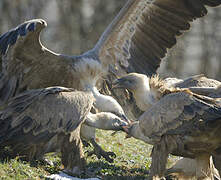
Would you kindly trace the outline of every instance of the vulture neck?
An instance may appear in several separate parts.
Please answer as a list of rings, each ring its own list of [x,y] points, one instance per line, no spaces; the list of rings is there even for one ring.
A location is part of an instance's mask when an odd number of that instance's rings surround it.
[[[132,125],[129,130],[129,135],[130,135],[135,138],[138,139],[139,139],[149,144],[153,144],[151,145],[155,144],[151,141],[152,140],[143,134],[141,129],[139,125],[139,122],[137,121],[133,124]]]
[[[150,88],[150,84],[149,82],[150,80],[146,75],[144,79],[143,77],[143,80],[141,84],[140,83],[138,87],[133,93],[134,97],[136,101],[137,106],[143,111],[145,111],[150,107],[156,102],[156,95],[155,91],[154,91]]]
[[[117,129],[119,125],[117,127],[117,123],[120,123],[118,122],[117,122],[117,118],[120,119],[117,116],[112,113],[106,112],[100,112],[102,113],[97,113],[95,114],[89,113],[86,118],[85,123],[87,125],[91,127],[93,127],[105,130],[119,130]]]
[[[99,110],[97,111],[104,112],[111,112],[116,114],[117,115],[124,115],[124,112],[121,106],[120,105],[113,97],[101,94],[96,87],[94,87],[91,89],[95,99],[94,106]]]

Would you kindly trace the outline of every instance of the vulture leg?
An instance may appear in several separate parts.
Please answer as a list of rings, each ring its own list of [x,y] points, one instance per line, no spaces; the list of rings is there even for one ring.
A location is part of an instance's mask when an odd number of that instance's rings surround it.
[[[152,150],[151,157],[152,157],[152,161],[150,171],[150,176],[154,179],[159,179],[163,178],[166,169],[166,165],[168,156],[168,152],[166,151],[162,151],[162,149],[166,150],[165,149],[164,147],[163,149],[161,144],[157,144],[156,146],[155,144]]]
[[[116,154],[113,152],[107,152],[102,149],[96,142],[94,139],[91,139],[90,141],[94,148],[94,149],[93,151],[88,153],[88,157],[89,156],[93,154],[95,154],[100,160],[101,156],[105,158],[105,160],[111,163],[113,162],[113,159],[114,158],[116,157]],[[112,158],[110,157],[114,157],[113,158]]]
[[[196,159],[196,175],[197,179],[202,180],[211,179],[211,180],[215,179],[213,177],[212,168],[213,170],[213,165],[212,156],[211,158],[210,154],[202,154],[198,155],[195,159]]]
[[[82,143],[80,137],[80,125],[78,128],[73,131],[70,135],[63,135],[63,141],[61,144],[61,150],[62,158],[61,156],[62,163],[64,166],[64,172],[71,175],[77,175],[81,174],[84,170],[86,163],[85,158],[84,160],[83,154]]]
[[[82,124],[81,129],[81,137],[88,142],[90,142],[92,145],[94,149],[94,150],[88,153],[88,156],[90,156],[94,154],[98,157],[99,160],[102,157],[104,157],[106,161],[111,162],[109,163],[113,162],[113,159],[110,157],[116,157],[115,153],[113,152],[107,152],[102,149],[99,145],[99,144],[96,143],[95,136],[95,128],[88,126],[84,124]]]

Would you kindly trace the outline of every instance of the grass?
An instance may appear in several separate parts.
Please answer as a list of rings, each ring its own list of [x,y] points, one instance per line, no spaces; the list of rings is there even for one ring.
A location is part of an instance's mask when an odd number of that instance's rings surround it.
[[[109,163],[103,159],[97,159],[97,157],[93,155],[94,156],[87,157],[87,167],[93,174],[92,176],[107,180],[109,179],[120,180],[141,180],[147,178],[149,168],[151,163],[150,152],[151,154],[151,146],[141,141],[137,140],[133,138],[125,139],[125,133],[119,132],[115,136],[111,136],[112,131],[106,131],[98,130],[96,135],[97,137],[96,141],[100,144],[103,149],[114,152],[118,156],[114,159],[114,163]],[[35,180],[44,179],[48,175],[56,173],[63,169],[59,157],[53,153],[46,156],[50,159],[56,166],[44,165],[40,163],[36,166],[33,166],[28,162],[23,161],[18,158],[5,160],[0,161],[0,180],[28,180],[37,179]],[[92,149],[90,146],[85,149],[85,156],[87,156],[87,151],[91,151]],[[170,164],[175,160],[172,156],[169,160]],[[81,176],[85,178],[89,176],[83,175]]]

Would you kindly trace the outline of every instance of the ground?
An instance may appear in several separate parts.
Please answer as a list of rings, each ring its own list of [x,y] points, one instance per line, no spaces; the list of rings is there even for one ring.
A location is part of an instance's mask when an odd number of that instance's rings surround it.
[[[120,132],[111,137],[112,131],[107,131],[97,130],[97,142],[107,151],[111,151],[115,152],[117,156],[114,161],[114,163],[109,163],[102,159],[98,159],[94,156],[88,157],[87,160],[88,163],[87,168],[93,173],[92,177],[97,177],[106,180],[110,179],[121,180],[141,180],[147,177],[149,166],[150,168],[151,160],[150,156],[151,150],[151,146],[141,141],[131,138],[125,139],[125,133]],[[35,179],[37,180],[42,179],[46,179],[45,176],[59,172],[62,168],[60,161],[59,155],[52,153],[48,155],[47,154],[47,158],[54,162],[55,166],[45,165],[40,164],[36,165],[32,165],[28,162],[21,161],[18,157],[14,159],[4,159],[0,161],[0,180],[12,180]],[[169,165],[176,159],[174,157],[169,157]],[[93,149],[89,147],[85,149],[85,156],[87,151]],[[87,175],[82,175],[82,179],[88,177]]]

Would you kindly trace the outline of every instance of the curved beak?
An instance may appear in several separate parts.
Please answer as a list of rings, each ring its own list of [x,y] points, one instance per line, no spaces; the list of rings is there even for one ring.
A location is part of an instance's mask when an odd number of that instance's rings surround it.
[[[121,119],[130,124],[132,121],[127,118],[123,113],[121,116]]]

